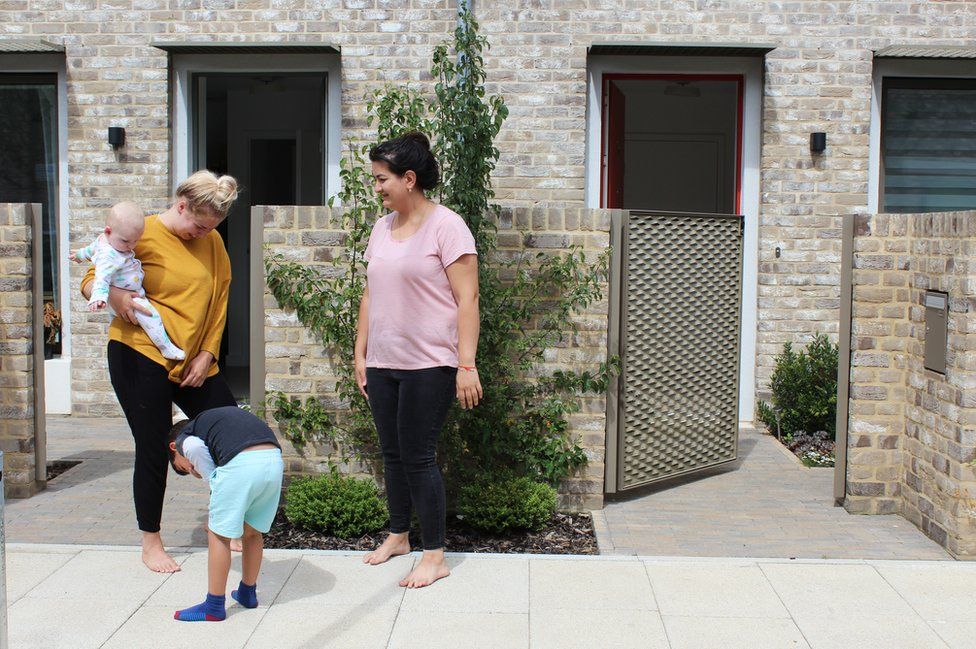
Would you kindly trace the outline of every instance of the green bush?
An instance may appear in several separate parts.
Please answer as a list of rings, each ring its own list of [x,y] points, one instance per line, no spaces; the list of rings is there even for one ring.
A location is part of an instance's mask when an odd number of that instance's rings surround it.
[[[794,352],[790,343],[785,343],[783,352],[776,357],[774,370],[770,380],[772,403],[758,402],[758,418],[775,434],[785,437],[789,435],[810,434],[825,430],[831,440],[835,438],[835,421],[838,363],[838,346],[830,342],[826,335],[817,333],[804,351]]]
[[[340,475],[334,470],[329,474],[312,477],[298,477],[291,482],[285,494],[285,515],[291,523],[306,530],[324,533],[345,539],[358,537],[381,529],[388,519],[388,511],[373,480]]]
[[[463,486],[460,491],[458,503],[458,512],[469,525],[490,532],[502,533],[512,530],[524,530],[539,531],[549,521],[556,509],[556,490],[550,485],[534,481],[528,477],[494,476],[488,475]]]

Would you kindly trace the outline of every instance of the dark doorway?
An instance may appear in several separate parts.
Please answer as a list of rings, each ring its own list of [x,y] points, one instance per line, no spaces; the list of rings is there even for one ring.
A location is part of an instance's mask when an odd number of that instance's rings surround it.
[[[302,74],[272,73],[200,73],[193,76],[194,136],[194,160],[196,169],[205,167],[215,172],[231,174],[238,179],[241,189],[240,198],[219,230],[225,241],[231,261],[233,277],[230,292],[227,321],[219,363],[238,401],[248,401],[250,365],[249,270],[251,249],[250,210],[253,205],[324,205],[326,75],[319,73]],[[256,395],[254,401],[261,401],[264,395]]]
[[[61,311],[59,289],[58,218],[58,170],[59,156],[57,100],[57,79],[55,74],[10,74],[0,74],[0,180],[0,203],[39,203],[42,207],[43,248],[42,271],[43,300],[57,311]],[[50,334],[50,339],[45,341],[45,356],[49,358],[61,354],[60,334],[58,329]]]
[[[604,76],[605,127],[601,205],[614,208],[724,214],[738,213],[740,173],[743,77],[735,75],[662,75],[613,74]]]

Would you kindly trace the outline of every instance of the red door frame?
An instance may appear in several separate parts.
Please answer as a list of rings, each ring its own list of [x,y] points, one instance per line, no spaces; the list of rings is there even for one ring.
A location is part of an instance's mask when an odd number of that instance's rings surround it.
[[[737,81],[736,150],[735,179],[735,214],[741,213],[741,194],[743,125],[744,75],[728,74],[651,74],[629,73],[609,73],[602,76],[602,104],[604,111],[601,138],[600,207],[617,208],[623,206],[609,196],[608,187],[613,187],[615,181],[619,187],[623,182],[622,150],[611,146],[611,138],[623,138],[623,125],[614,125],[610,122],[616,117],[623,118],[624,106],[615,106],[611,99],[618,91],[611,93],[611,85],[614,81],[627,79],[648,80],[705,81]]]

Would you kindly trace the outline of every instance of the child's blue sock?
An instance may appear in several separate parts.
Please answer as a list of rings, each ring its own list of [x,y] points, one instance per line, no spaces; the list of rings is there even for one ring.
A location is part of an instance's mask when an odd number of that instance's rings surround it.
[[[181,621],[193,622],[196,621],[221,621],[226,618],[225,601],[225,595],[213,595],[208,593],[206,600],[202,603],[192,607],[174,612],[174,619]]]
[[[243,606],[249,608],[253,608],[257,607],[258,603],[256,595],[256,584],[248,585],[241,581],[238,589],[232,591],[231,596]]]

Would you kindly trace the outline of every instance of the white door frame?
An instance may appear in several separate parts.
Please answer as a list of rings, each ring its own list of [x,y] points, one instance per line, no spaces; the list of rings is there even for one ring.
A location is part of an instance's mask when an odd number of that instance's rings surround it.
[[[326,75],[326,100],[322,130],[325,150],[324,171],[325,199],[335,196],[340,191],[341,125],[341,78],[339,54],[268,54],[257,57],[252,54],[185,54],[173,53],[174,93],[173,120],[173,172],[171,179],[173,189],[192,172],[192,138],[196,136],[192,131],[192,108],[189,104],[192,93],[191,83],[193,73],[321,73]]]
[[[745,218],[741,317],[739,423],[750,423],[754,420],[757,322],[759,204],[760,200],[760,166],[762,126],[763,57],[609,56],[590,56],[588,60],[588,98],[585,167],[585,205],[590,208],[600,208],[603,140],[605,118],[602,102],[603,94],[603,75],[615,73],[666,74],[738,74],[744,77],[742,129],[741,189],[740,210]]]

